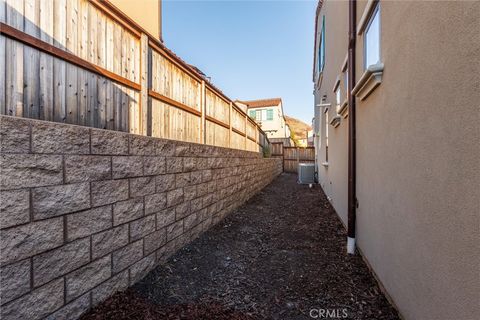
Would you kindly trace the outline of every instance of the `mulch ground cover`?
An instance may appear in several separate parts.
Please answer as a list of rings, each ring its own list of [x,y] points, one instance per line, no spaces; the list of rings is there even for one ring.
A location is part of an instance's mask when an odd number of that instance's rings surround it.
[[[379,288],[371,273],[359,255],[351,256],[346,255],[346,233],[339,219],[318,185],[311,189],[304,185],[297,185],[295,175],[282,174],[275,181],[214,227],[170,258],[166,264],[158,267],[126,292],[118,293],[83,316],[82,320],[105,319],[234,319],[336,319],[399,319],[398,313],[389,303]]]

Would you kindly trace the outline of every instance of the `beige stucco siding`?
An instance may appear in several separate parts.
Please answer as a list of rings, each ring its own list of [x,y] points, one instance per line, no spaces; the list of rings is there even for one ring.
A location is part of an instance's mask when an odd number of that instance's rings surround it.
[[[480,229],[479,212],[480,197],[479,132],[480,70],[480,2],[401,2],[381,1],[381,59],[385,66],[381,85],[364,101],[357,100],[357,196],[359,204],[357,215],[357,244],[405,319],[475,319],[480,312]],[[347,118],[337,128],[329,127],[329,169],[319,166],[320,180],[342,220],[346,223],[347,149]],[[327,32],[326,62],[322,85],[316,99],[326,93],[329,102],[334,103],[332,88],[346,53],[348,21],[342,17],[348,13],[347,3],[326,1],[320,14],[335,15],[333,19],[327,19]],[[357,82],[363,72],[363,35],[357,38]],[[357,23],[361,18],[366,1],[357,2]],[[331,20],[337,21],[334,27],[328,26]],[[324,143],[319,153],[322,160]],[[337,11],[343,5],[345,13]],[[343,163],[341,169],[335,165]]]
[[[468,319],[479,312],[479,195],[478,191],[479,177],[478,117],[479,71],[479,5],[472,2],[459,3],[417,2],[407,5],[397,2],[381,2],[381,54],[385,67],[382,83],[366,100],[357,103],[357,194],[359,205],[357,217],[358,243],[387,289],[407,319]],[[361,57],[363,44],[359,38],[357,49]],[[361,75],[362,64],[357,64],[357,74]]]
[[[347,147],[348,131],[348,119],[342,119],[340,125],[336,128],[328,124],[328,142],[329,146],[328,150],[329,156],[328,166],[322,165],[325,161],[325,116],[323,108],[320,113],[321,117],[320,122],[321,142],[321,146],[317,163],[319,172],[319,182],[345,225],[347,221],[347,185],[348,151]],[[322,16],[325,15],[325,32],[326,38],[325,63],[321,83],[321,87],[316,94],[315,102],[320,104],[322,96],[327,95],[327,103],[331,104],[328,111],[328,117],[330,120],[337,115],[336,109],[335,96],[333,90],[337,77],[342,75],[342,65],[347,54],[348,44],[345,37],[339,36],[334,36],[337,34],[346,36],[348,32],[348,1],[338,2],[326,1],[322,9],[322,13],[319,17],[318,26],[321,26]],[[342,79],[340,84],[341,90],[341,100],[343,101],[346,96]]]
[[[149,33],[158,39],[161,39],[161,0],[108,0],[113,4],[119,9],[142,27]]]

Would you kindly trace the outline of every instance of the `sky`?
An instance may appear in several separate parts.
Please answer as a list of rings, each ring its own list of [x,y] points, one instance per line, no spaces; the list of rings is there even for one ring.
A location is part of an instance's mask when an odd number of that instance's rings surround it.
[[[162,0],[162,33],[165,44],[185,61],[196,66],[212,79],[213,83],[231,99],[248,100],[278,97],[282,98],[285,114],[310,123],[313,116],[313,93],[312,74],[314,21],[316,1],[194,1]]]

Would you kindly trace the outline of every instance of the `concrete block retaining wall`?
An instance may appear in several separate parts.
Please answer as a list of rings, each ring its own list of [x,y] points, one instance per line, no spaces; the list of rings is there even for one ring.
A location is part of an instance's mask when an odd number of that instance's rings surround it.
[[[1,318],[5,320],[14,319],[74,319],[118,290],[124,289],[136,282],[177,250],[197,237],[273,180],[282,170],[281,160],[263,158],[257,153],[154,138],[64,124],[1,116],[0,121],[1,144],[0,211]]]

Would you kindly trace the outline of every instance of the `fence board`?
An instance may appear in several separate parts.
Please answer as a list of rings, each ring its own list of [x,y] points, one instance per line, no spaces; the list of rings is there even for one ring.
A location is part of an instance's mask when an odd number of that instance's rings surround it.
[[[103,77],[99,76],[97,76],[97,106],[96,123],[96,127],[99,128],[106,128],[106,97],[107,83],[107,79]]]
[[[271,143],[271,155],[274,156],[283,156],[283,143]]]
[[[6,114],[16,116],[23,116],[23,45],[11,39],[6,39],[5,49],[6,47],[6,84]],[[23,31],[24,20],[23,13],[23,2],[14,0],[8,0],[6,3],[6,23],[19,30]]]
[[[66,122],[74,124],[78,123],[78,75],[79,69],[74,65],[67,63],[66,66]],[[68,0],[66,6],[66,48],[68,52],[78,55],[78,0]]]
[[[24,90],[23,102],[24,106],[24,116],[31,118],[38,118],[39,106],[39,50],[26,46],[24,46],[24,77],[23,75],[24,82],[23,86]],[[24,7],[24,29],[25,33],[35,37],[39,37],[39,3],[35,0],[25,0]]]
[[[96,75],[92,73],[88,73],[87,78],[88,76],[87,93],[88,98],[87,101],[87,122],[88,126],[90,126],[95,127],[97,122],[96,118],[98,105],[97,96],[97,75]]]
[[[53,57],[47,53],[40,52],[39,62],[40,66],[39,75],[39,119],[53,121],[53,64]],[[40,0],[40,13],[39,17],[40,21],[40,39],[52,45],[53,45],[53,2],[50,0]]]
[[[129,102],[130,98],[127,92],[127,88],[123,87],[120,87],[121,103],[121,131],[129,132],[129,125],[130,121],[129,116]]]
[[[53,62],[54,90],[54,104],[53,109],[54,120],[57,122],[64,122],[66,119],[66,91],[65,87],[66,83],[66,62],[60,59],[55,58]],[[63,50],[66,50],[66,0],[54,0],[54,41],[53,45]]]
[[[6,114],[5,100],[6,88],[5,79],[6,57],[5,53],[6,47],[6,37],[0,34],[0,114]],[[0,0],[0,22],[6,23],[6,5],[5,0]]]
[[[77,73],[78,75],[78,100],[77,104],[78,110],[78,124],[83,125],[87,125],[89,122],[88,118],[89,116],[87,109],[88,101],[88,85],[89,73],[85,70],[79,69]]]

